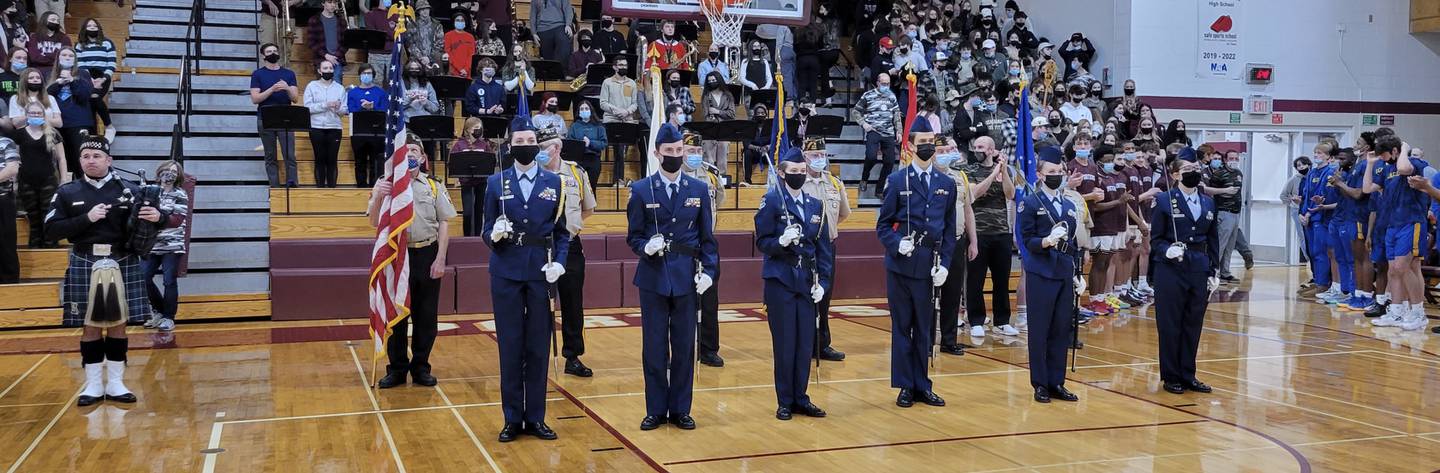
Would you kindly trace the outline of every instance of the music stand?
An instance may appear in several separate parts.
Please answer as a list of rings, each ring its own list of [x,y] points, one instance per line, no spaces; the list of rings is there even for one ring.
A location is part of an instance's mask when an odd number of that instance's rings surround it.
[[[747,108],[753,108],[755,103],[765,104],[772,112],[780,112],[774,109],[777,96],[777,91],[773,88],[768,89],[762,89],[749,91],[749,100],[746,104]]]
[[[821,136],[829,138],[839,138],[842,133],[845,120],[843,117],[832,115],[813,115],[808,119],[807,132],[807,136]]]
[[[307,131],[311,128],[309,108],[303,106],[289,105],[270,105],[259,107],[261,126],[265,131],[276,132],[286,132]]]
[[[586,75],[586,85],[600,85],[608,78],[614,75],[614,64],[604,63],[602,64],[591,64],[587,66]]]
[[[604,123],[608,142],[611,146],[613,159],[622,161],[625,157],[621,153],[622,146],[633,144],[640,144],[640,140],[647,135],[648,129],[637,123],[610,122]],[[613,176],[614,182],[619,182],[623,176]],[[640,155],[645,156],[646,152],[642,149]]]
[[[563,65],[559,61],[541,60],[531,60],[530,65],[535,71],[536,81],[566,81],[566,76]]]
[[[449,101],[462,100],[466,94],[471,84],[470,80],[461,77],[445,75],[433,76],[429,78],[430,84],[435,90],[437,98],[442,101]]]
[[[463,151],[452,154],[447,166],[448,177],[485,179],[494,174],[497,170],[498,161],[495,153],[478,151]]]
[[[304,27],[308,26],[308,20],[312,17],[321,13],[322,9],[315,7],[309,7],[301,5],[295,5],[290,7],[290,11],[295,27]]]
[[[682,125],[682,129],[693,132],[702,136],[702,139],[709,140],[714,140],[716,127],[722,122],[716,122],[696,121],[694,122],[688,122]]]
[[[561,155],[563,159],[579,163],[585,158],[586,146],[584,140],[564,139],[562,142]]]
[[[343,32],[341,44],[346,48],[351,49],[370,51],[380,51],[384,50],[387,42],[386,34],[382,31],[370,29],[350,29]]]
[[[512,117],[507,115],[486,115],[479,117],[483,127],[483,136],[487,139],[496,139],[504,137],[509,127]]]
[[[698,41],[698,27],[695,23],[687,22],[680,22],[675,24],[675,30],[676,36],[678,36],[685,40],[692,41]]]
[[[387,112],[375,110],[362,110],[360,111],[351,112],[352,120],[351,137],[386,137],[385,126]]]

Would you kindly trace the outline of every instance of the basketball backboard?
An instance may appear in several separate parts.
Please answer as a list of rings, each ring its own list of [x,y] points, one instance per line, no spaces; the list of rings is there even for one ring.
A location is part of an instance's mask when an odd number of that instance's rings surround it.
[[[645,19],[664,19],[706,21],[706,17],[702,13],[699,0],[602,0],[604,13],[612,16]],[[737,6],[731,6],[727,8],[746,15],[745,24],[780,24],[802,26],[809,23],[811,0],[744,0]]]

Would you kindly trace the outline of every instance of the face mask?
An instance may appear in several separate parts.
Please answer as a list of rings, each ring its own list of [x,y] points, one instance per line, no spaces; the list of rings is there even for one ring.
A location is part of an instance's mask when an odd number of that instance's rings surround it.
[[[1229,161],[1231,162],[1227,162],[1227,166],[1232,169],[1239,169],[1240,165],[1241,164],[1237,161]]]
[[[937,162],[940,166],[945,167],[949,167],[953,163],[958,160],[960,156],[958,152],[950,152],[952,153],[947,153],[937,156]]]
[[[1301,168],[1296,168],[1297,172],[1301,175],[1306,175],[1310,169],[1309,167],[1299,167]]]
[[[1195,188],[1200,184],[1201,178],[1200,172],[1196,171],[1192,171],[1188,172],[1182,173],[1181,180],[1182,185],[1189,188]]]
[[[822,172],[828,170],[828,159],[823,157],[815,158],[809,161],[807,165],[811,171],[817,172]]]
[[[720,84],[719,81],[710,80],[712,81],[706,81],[706,88],[709,89],[713,89],[717,88]]]
[[[711,53],[710,51],[708,57],[712,60],[718,60],[719,58],[719,53],[717,52],[712,51]]]
[[[1049,126],[1053,127],[1057,127],[1061,125],[1062,121],[1059,119],[1049,119],[1048,122]]]
[[[663,156],[660,164],[662,169],[663,170],[668,173],[674,173],[679,171],[684,162],[684,157],[677,155],[675,156]]]
[[[1102,163],[1102,168],[1104,172],[1112,174],[1116,172],[1116,165],[1113,163]]]
[[[700,169],[703,165],[703,156],[698,154],[690,154],[685,157],[685,163],[686,167],[693,170],[696,169]]]
[[[1083,101],[1083,97],[1079,95],[1078,95],[1071,97],[1071,101],[1076,104],[1078,104],[1082,102]]]
[[[278,53],[272,53],[264,56],[265,62],[273,64],[278,63],[281,57]]]
[[[422,73],[420,69],[408,69],[405,75],[411,78],[419,78]]]
[[[1136,153],[1132,152],[1127,152],[1122,155],[1122,159],[1129,161],[1135,159],[1136,155]]]
[[[523,166],[527,166],[534,162],[539,152],[538,146],[534,145],[516,145],[511,147],[511,155],[515,162]]]
[[[990,49],[985,49],[984,52],[985,57],[989,58],[993,58],[995,54],[995,51]]]
[[[808,178],[805,174],[785,174],[783,178],[788,188],[795,190],[800,190]]]
[[[916,157],[923,161],[928,161],[935,156],[935,145],[931,144],[923,144],[917,146]]]
[[[320,77],[324,80],[328,81],[333,80],[334,76],[334,72],[322,72]]]
[[[626,68],[622,67],[617,67],[615,72],[617,76],[625,77],[629,75],[628,74]]]
[[[546,110],[550,113],[557,113],[558,109],[558,105],[551,104],[546,106]]]
[[[1151,133],[1153,131],[1153,127],[1142,127],[1141,130],[1142,133],[1147,134]]]
[[[542,150],[537,153],[535,157],[535,161],[542,167],[547,166],[551,159],[550,153],[546,150]]]
[[[38,92],[42,90],[44,84],[34,83],[27,83],[27,90],[31,92]]]
[[[801,108],[796,112],[800,115],[803,116],[807,116],[810,114],[810,110],[807,108]]]
[[[1010,68],[1009,70],[1009,74],[1013,76],[1018,76],[1022,70],[1018,68]]]
[[[483,130],[479,129],[474,129],[476,130],[472,130],[471,135],[472,139],[478,140],[482,138],[483,136]]]
[[[583,121],[588,121],[591,117],[591,111],[587,109],[579,110],[579,118]]]
[[[601,25],[603,29],[608,29],[612,27],[613,27],[613,20],[602,20]]]
[[[903,56],[904,55],[908,55],[908,48],[899,48],[898,50],[898,54]]]
[[[11,70],[17,73],[24,69],[29,65],[24,61],[12,61],[12,65]]]
[[[1091,149],[1075,149],[1075,154],[1077,158],[1084,159],[1088,159],[1091,154]]]
[[[593,43],[593,41],[589,39],[581,39],[583,40],[579,40],[579,43],[582,48],[586,48],[586,49],[590,48]]]
[[[50,31],[54,32],[59,31],[60,27],[59,23],[47,23],[47,27]]]
[[[752,50],[752,56],[756,58],[759,58],[762,54],[762,50]]]
[[[366,73],[360,75],[360,80],[362,84],[367,85],[372,85],[374,77],[373,73]]]
[[[911,30],[913,31],[907,31],[907,36],[911,38],[912,39],[916,39],[918,36],[918,31]]]
[[[1064,181],[1064,176],[1060,175],[1048,175],[1044,176],[1044,185],[1052,190],[1057,190],[1063,185]]]
[[[989,112],[993,112],[996,110],[997,104],[993,104],[987,103],[982,106],[983,111]]]
[[[418,169],[421,164],[419,159],[412,159],[407,160],[408,169],[413,170]]]
[[[973,56],[971,52],[967,51],[962,51],[960,54],[961,59],[967,61],[971,60]]]
[[[688,117],[689,116],[687,116],[683,114],[679,114],[675,115],[675,121],[680,124],[682,124],[686,122]]]
[[[970,103],[971,107],[974,108],[978,108],[976,109],[982,108],[984,103],[981,100],[977,99],[973,99]]]
[[[391,6],[392,2],[392,0],[381,0],[380,4],[381,8],[387,9]]]
[[[39,127],[45,124],[45,118],[41,117],[31,117],[27,118],[27,125],[34,127]]]
[[[456,30],[464,30],[467,25],[466,22],[462,21],[456,21],[454,24]]]
[[[1214,160],[1209,163],[1209,164],[1212,169],[1220,169],[1223,165],[1221,161],[1219,160]]]
[[[1102,93],[1103,91],[1099,89],[1094,89],[1089,92],[1093,96],[1099,97]]]
[[[680,80],[672,80],[668,83],[672,89],[679,88],[682,86]]]

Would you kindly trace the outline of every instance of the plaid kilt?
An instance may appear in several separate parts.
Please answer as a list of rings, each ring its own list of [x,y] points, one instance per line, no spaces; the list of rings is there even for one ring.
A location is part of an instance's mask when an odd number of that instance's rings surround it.
[[[62,289],[62,325],[68,327],[84,326],[88,303],[92,265],[103,257],[87,254],[81,255],[71,250]],[[135,254],[116,259],[122,271],[127,299],[130,323],[142,323],[151,317],[152,308],[147,295],[141,258]]]

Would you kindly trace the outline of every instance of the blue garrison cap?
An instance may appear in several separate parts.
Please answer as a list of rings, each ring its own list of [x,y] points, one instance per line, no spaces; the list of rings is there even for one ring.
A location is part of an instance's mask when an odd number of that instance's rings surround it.
[[[910,128],[909,133],[932,133],[933,131],[928,120],[921,118],[917,118]]]
[[[1039,148],[1035,150],[1037,162],[1041,162],[1057,164],[1064,164],[1063,154],[1059,148],[1048,146]]]
[[[531,123],[530,116],[522,114],[514,117],[510,124],[510,132],[531,131],[535,131],[535,129]]]
[[[665,122],[658,131],[656,137],[656,145],[682,142],[683,133],[676,127],[672,124]]]
[[[803,164],[806,163],[803,152],[799,147],[789,147],[784,153],[781,158],[781,162],[799,163]]]
[[[1196,162],[1196,152],[1193,147],[1188,147],[1181,148],[1177,153],[1177,159],[1192,162]]]

